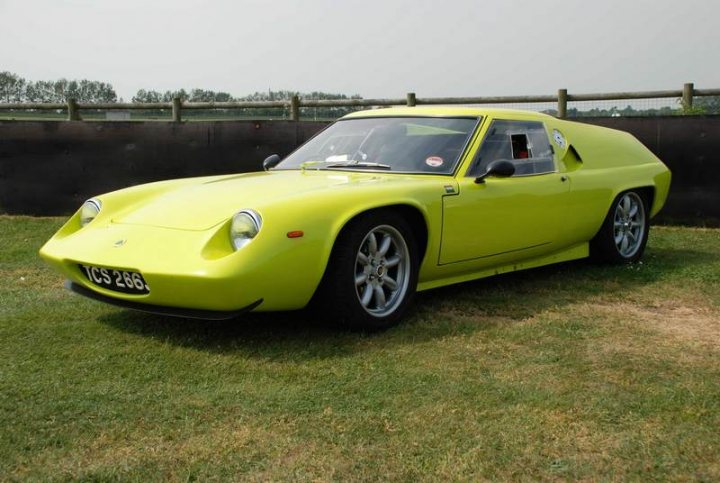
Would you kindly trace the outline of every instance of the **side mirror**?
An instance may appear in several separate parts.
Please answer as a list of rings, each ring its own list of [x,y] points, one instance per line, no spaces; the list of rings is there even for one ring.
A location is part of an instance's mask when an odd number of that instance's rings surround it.
[[[485,172],[476,178],[474,182],[478,184],[484,183],[486,178],[489,176],[504,177],[508,177],[512,176],[515,172],[515,167],[513,163],[507,160],[495,160],[488,165]]]
[[[274,154],[269,156],[263,161],[263,168],[266,172],[267,171],[276,166],[281,160],[280,156],[278,154]]]

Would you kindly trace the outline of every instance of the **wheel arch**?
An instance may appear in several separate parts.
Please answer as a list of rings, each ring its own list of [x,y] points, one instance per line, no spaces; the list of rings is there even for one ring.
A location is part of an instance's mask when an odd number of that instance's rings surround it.
[[[611,263],[629,263],[639,260],[642,256],[648,238],[649,224],[651,216],[651,207],[656,195],[654,186],[644,186],[628,187],[617,191],[610,204],[602,224],[590,241],[590,257],[597,261]],[[645,208],[644,219],[644,226],[640,241],[635,243],[636,247],[632,253],[628,254],[619,253],[617,235],[612,225],[616,215],[616,211],[622,197],[629,193],[636,194]],[[637,241],[637,236],[632,237]],[[628,235],[623,235],[626,239]]]
[[[646,203],[647,212],[647,216],[651,217],[652,209],[656,194],[656,188],[652,185],[644,185],[634,186],[625,186],[618,190],[612,192],[612,194],[605,208],[605,215],[602,220],[603,220],[593,234],[593,238],[596,237],[601,230],[606,217],[608,216],[616,200],[624,193],[631,191],[636,191],[640,193]]]
[[[417,246],[419,250],[418,263],[421,264],[427,252],[429,233],[427,215],[417,206],[412,203],[397,203],[367,208],[356,212],[346,219],[339,228],[336,233],[333,240],[333,249],[338,239],[347,229],[352,223],[361,217],[376,213],[391,211],[398,213],[408,222],[412,230]]]
[[[354,233],[353,225],[375,214],[379,215],[390,212],[404,220],[408,224],[418,250],[417,267],[410,280],[411,285],[409,297],[403,296],[403,301],[399,304],[406,305],[411,300],[417,285],[417,274],[428,249],[429,231],[426,214],[422,208],[412,203],[399,202],[385,205],[363,207],[354,211],[342,221],[335,225],[334,236],[327,252],[327,256],[324,261],[323,274],[308,303],[311,310],[320,310],[322,314],[334,313],[337,309],[327,305],[328,295],[338,290],[339,284],[333,283],[338,265],[332,261],[335,260],[348,260],[342,245],[349,240],[343,236]],[[397,322],[397,314],[402,312],[393,311],[385,318],[392,321],[387,325],[374,325],[374,323],[358,322],[359,319],[335,313],[336,316],[351,328],[367,330],[375,330],[388,327]]]
[[[656,194],[656,190],[655,186],[650,185],[646,186],[642,186],[634,189],[641,193],[645,200],[647,204],[647,209],[648,211],[647,216],[650,217],[654,207]]]
[[[416,243],[419,249],[418,260],[418,269],[427,253],[429,238],[429,230],[428,226],[427,215],[421,207],[409,202],[398,202],[384,205],[372,206],[367,206],[354,211],[336,224],[330,237],[332,241],[326,249],[322,261],[322,270],[316,287],[315,292],[320,289],[338,240],[347,230],[351,226],[353,222],[364,216],[374,213],[379,213],[385,211],[393,211],[402,215],[409,223],[414,235]]]

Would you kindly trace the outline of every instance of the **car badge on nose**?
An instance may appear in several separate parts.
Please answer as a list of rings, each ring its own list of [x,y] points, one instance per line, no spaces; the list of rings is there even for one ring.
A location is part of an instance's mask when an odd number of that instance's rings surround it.
[[[126,242],[126,240],[125,239],[122,239],[118,240],[112,245],[116,248],[122,247]]]

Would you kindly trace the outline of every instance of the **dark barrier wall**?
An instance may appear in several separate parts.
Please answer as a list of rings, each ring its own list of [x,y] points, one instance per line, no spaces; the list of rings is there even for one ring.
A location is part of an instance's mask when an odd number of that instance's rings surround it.
[[[141,183],[166,179],[261,170],[262,160],[274,153],[285,155],[326,125],[322,122],[259,121],[170,123],[166,122],[116,122],[0,121],[0,211],[12,214],[53,215],[72,213],[88,198],[94,195]]]
[[[327,124],[322,122],[240,121],[170,123],[162,122],[126,122],[0,121],[0,211],[13,214],[49,215],[72,213],[86,199],[93,195],[144,182],[181,177],[259,170],[263,159],[274,152],[284,156]],[[671,193],[660,219],[666,221],[718,225],[720,219],[720,116],[629,118],[595,118],[582,121],[628,131],[635,135],[671,168],[673,174]]]

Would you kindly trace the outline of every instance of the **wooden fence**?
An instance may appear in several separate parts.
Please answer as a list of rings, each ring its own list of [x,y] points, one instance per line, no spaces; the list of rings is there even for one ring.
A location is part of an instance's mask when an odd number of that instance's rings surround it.
[[[695,89],[693,83],[686,83],[681,90],[673,90],[580,94],[571,94],[565,89],[559,89],[556,95],[475,97],[456,97],[422,98],[411,92],[405,98],[385,99],[344,99],[322,100],[304,99],[294,96],[288,100],[271,101],[189,102],[176,98],[171,102],[149,103],[79,103],[74,99],[68,99],[67,103],[0,103],[0,110],[67,110],[67,119],[73,121],[82,120],[79,110],[172,110],[172,122],[181,122],[183,110],[243,109],[262,108],[279,108],[288,109],[290,120],[296,121],[300,120],[300,108],[309,107],[367,107],[390,106],[494,104],[557,103],[557,117],[566,118],[568,102],[583,101],[605,101],[673,98],[679,99],[684,110],[691,111],[694,97],[709,96],[720,96],[720,89]]]

